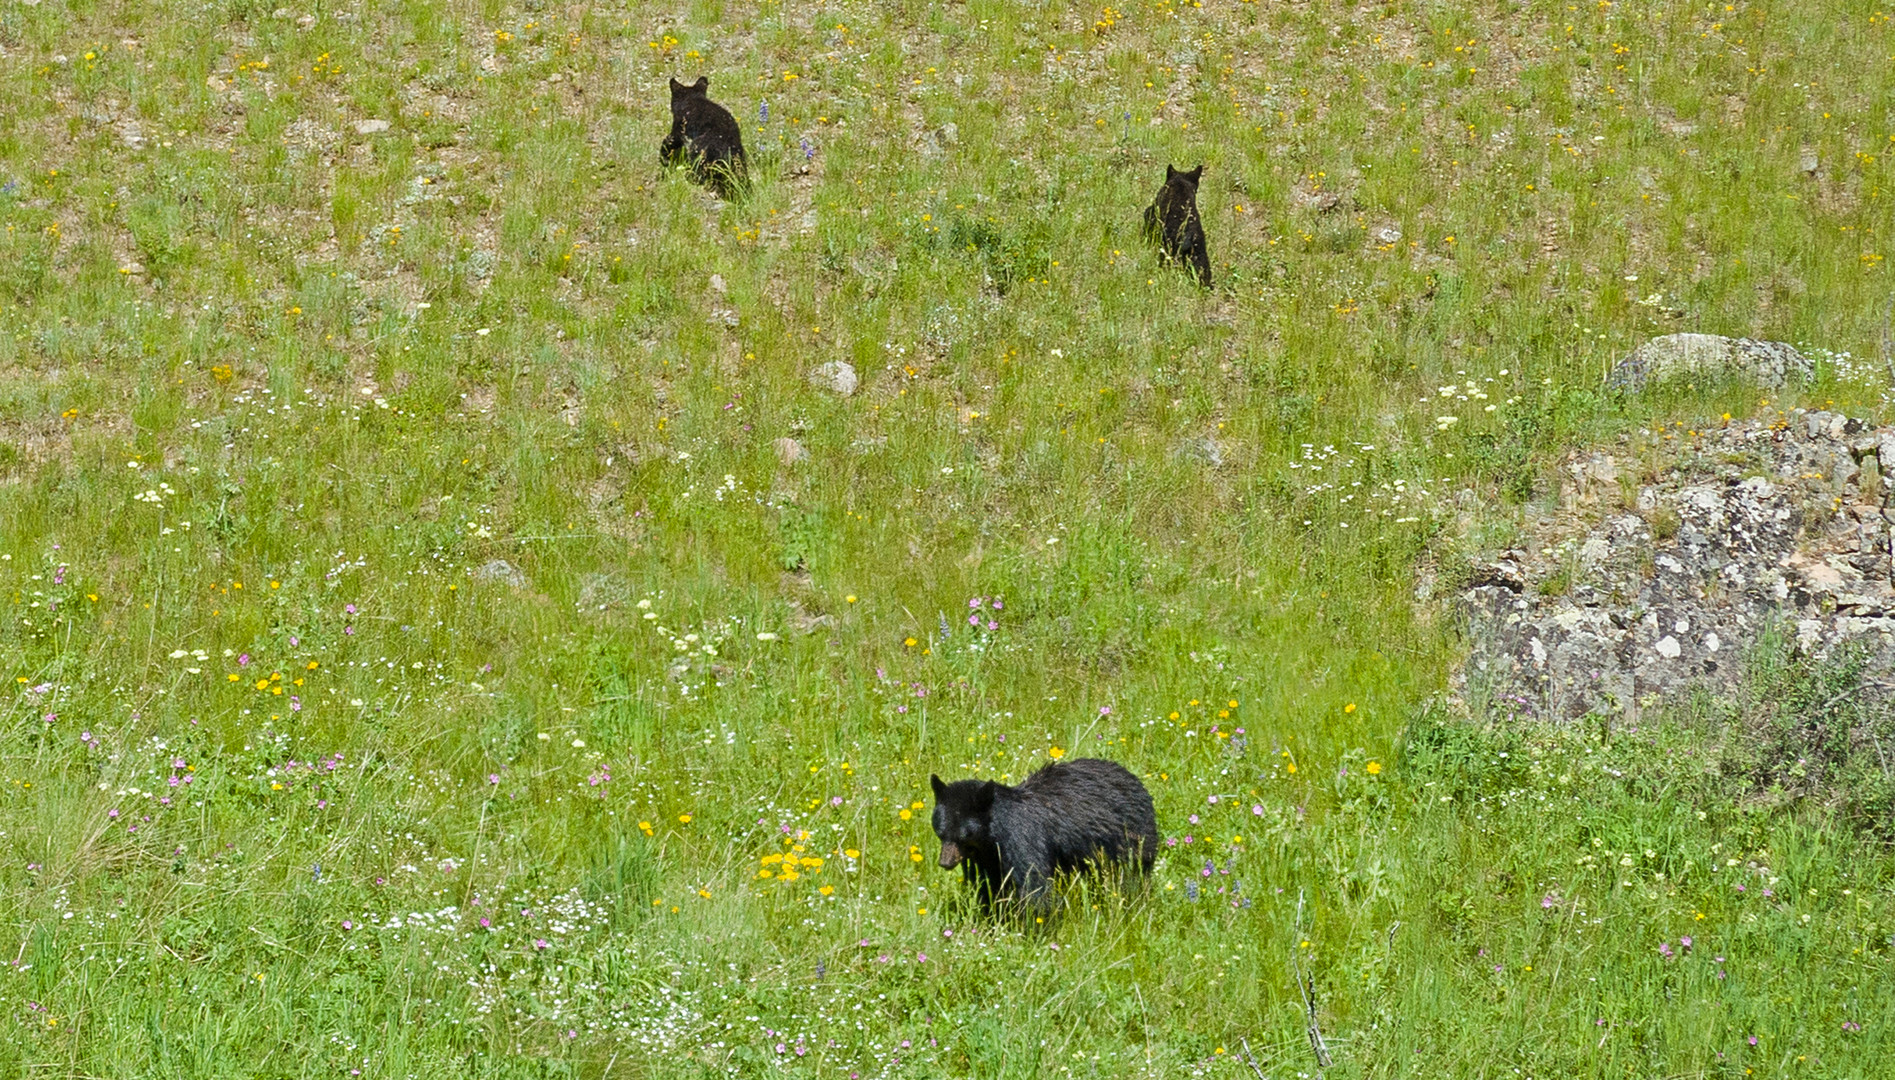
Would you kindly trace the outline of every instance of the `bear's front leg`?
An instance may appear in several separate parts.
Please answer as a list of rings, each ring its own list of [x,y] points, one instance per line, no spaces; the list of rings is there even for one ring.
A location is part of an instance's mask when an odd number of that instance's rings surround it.
[[[1019,900],[1026,912],[1042,919],[1053,910],[1053,894],[1050,867],[1036,863],[1016,868],[1014,876],[1017,882]]]

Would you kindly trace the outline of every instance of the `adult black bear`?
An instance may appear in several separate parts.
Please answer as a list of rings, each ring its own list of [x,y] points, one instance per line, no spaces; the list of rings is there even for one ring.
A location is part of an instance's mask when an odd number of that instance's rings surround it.
[[[1210,287],[1212,279],[1205,236],[1196,202],[1196,196],[1204,165],[1200,165],[1189,172],[1181,172],[1168,164],[1166,182],[1144,214],[1144,232],[1148,240],[1159,242],[1166,257],[1191,269],[1202,286]]]
[[[996,900],[1016,900],[1041,913],[1051,908],[1051,878],[1057,873],[1118,864],[1148,873],[1156,856],[1158,837],[1153,800],[1143,784],[1120,764],[1098,759],[1078,759],[1069,763],[1050,763],[1015,786],[970,779],[946,783],[931,775],[936,801],[932,824],[942,843],[940,865],[945,868],[961,867],[964,880],[976,886],[983,904],[991,908]]]
[[[694,179],[701,183],[708,182],[721,196],[728,197],[743,186],[747,179],[746,158],[738,125],[731,112],[708,98],[709,77],[702,76],[693,83],[685,86],[673,78],[670,83],[673,124],[670,132],[661,144],[661,161],[668,165],[689,165]]]

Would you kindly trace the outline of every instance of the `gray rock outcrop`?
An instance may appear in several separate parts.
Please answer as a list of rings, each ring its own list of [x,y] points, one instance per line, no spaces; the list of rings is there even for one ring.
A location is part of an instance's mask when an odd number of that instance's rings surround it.
[[[1657,449],[1627,446],[1575,455],[1566,465],[1561,511],[1528,530],[1525,544],[1479,565],[1461,596],[1472,652],[1454,681],[1465,704],[1494,716],[1570,721],[1592,712],[1637,717],[1642,706],[1700,687],[1725,695],[1739,688],[1747,655],[1772,642],[1821,660],[1849,641],[1869,650],[1868,693],[1895,690],[1895,565],[1890,552],[1895,503],[1886,477],[1895,472],[1895,428],[1874,429],[1837,413],[1798,412],[1697,433],[1680,432]]]

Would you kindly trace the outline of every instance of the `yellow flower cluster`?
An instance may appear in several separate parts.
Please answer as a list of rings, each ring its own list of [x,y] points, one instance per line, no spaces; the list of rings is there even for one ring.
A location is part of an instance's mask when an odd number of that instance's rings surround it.
[[[757,876],[764,879],[773,878],[785,882],[792,882],[799,879],[805,873],[819,873],[825,864],[823,857],[803,854],[803,846],[797,845],[789,851],[762,856]]]

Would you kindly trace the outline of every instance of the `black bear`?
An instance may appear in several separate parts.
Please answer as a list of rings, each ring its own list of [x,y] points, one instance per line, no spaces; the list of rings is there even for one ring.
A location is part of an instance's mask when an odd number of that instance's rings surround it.
[[[1118,763],[1097,759],[1080,759],[1067,763],[1050,763],[1015,786],[970,779],[946,783],[931,775],[936,801],[932,825],[942,842],[940,865],[944,868],[960,867],[965,881],[975,886],[984,905],[991,908],[996,900],[1016,900],[1041,913],[1051,908],[1051,878],[1058,873],[1116,864],[1148,873],[1156,856],[1158,837],[1153,799],[1142,783]]]
[[[1193,272],[1202,286],[1211,286],[1211,272],[1205,236],[1196,202],[1196,196],[1204,165],[1200,165],[1189,172],[1182,172],[1167,164],[1167,179],[1144,215],[1144,233],[1147,239],[1158,242],[1168,260],[1183,264]]]
[[[746,159],[737,122],[729,111],[708,98],[709,77],[701,76],[694,83],[686,85],[670,79],[673,126],[660,148],[661,161],[668,165],[689,165],[694,179],[701,183],[708,182],[721,196],[728,197],[746,182]]]

